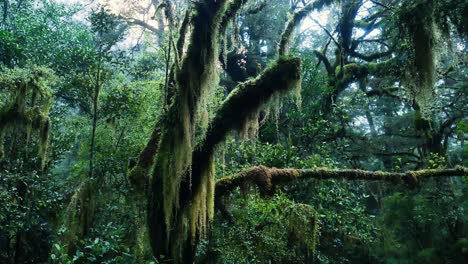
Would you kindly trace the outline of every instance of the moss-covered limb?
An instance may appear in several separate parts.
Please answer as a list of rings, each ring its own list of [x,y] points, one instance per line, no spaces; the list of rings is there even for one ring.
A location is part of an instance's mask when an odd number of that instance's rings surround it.
[[[373,60],[384,58],[390,56],[393,52],[392,48],[388,50],[383,52],[379,52],[367,55],[366,54],[362,54],[354,50],[351,50],[350,53],[351,56],[361,59],[368,62],[375,61]]]
[[[266,193],[271,192],[276,184],[291,182],[296,180],[311,179],[334,179],[341,178],[349,180],[377,180],[395,183],[405,183],[411,186],[416,185],[420,179],[424,178],[439,177],[464,176],[468,176],[468,168],[459,166],[452,169],[440,169],[409,171],[402,173],[357,170],[349,169],[337,170],[321,168],[317,169],[285,169],[269,168],[262,166],[256,166],[241,172],[236,175],[222,178],[216,182],[216,197],[217,199],[230,193],[235,189],[240,186],[247,183],[252,183],[258,186],[260,191]]]
[[[366,92],[366,96],[370,97],[377,96],[386,96],[398,98],[401,98],[397,95],[393,93],[398,92],[399,88],[395,87],[390,87],[388,88],[381,88],[373,89],[369,91]]]
[[[392,58],[381,62],[374,63],[370,62],[364,65],[367,69],[370,75],[377,76],[385,77],[392,76],[400,77],[401,76],[404,69],[401,66],[401,61],[400,61],[396,58]]]
[[[308,14],[314,10],[319,9],[331,3],[333,0],[317,0],[319,1],[314,1],[304,6],[301,10],[297,11],[287,23],[284,31],[283,31],[278,49],[278,54],[281,56],[287,55],[290,40],[294,30],[302,21]]]
[[[156,154],[158,149],[161,132],[160,122],[158,120],[154,127],[153,131],[149,140],[145,147],[140,154],[137,161],[135,166],[131,169],[128,175],[129,180],[136,189],[141,191],[145,190],[147,185],[149,181],[150,171],[154,163]]]
[[[199,176],[206,168],[209,164],[209,157],[211,157],[217,144],[221,143],[227,134],[234,129],[241,129],[252,113],[257,111],[260,106],[268,101],[275,93],[287,91],[299,84],[301,79],[301,62],[299,58],[280,58],[278,62],[266,70],[259,76],[255,79],[241,84],[227,97],[213,119],[209,127],[204,141],[198,146],[194,152],[192,162],[192,188],[196,190],[201,180]],[[181,190],[181,202],[191,199],[191,192],[187,183]]]
[[[232,0],[227,7],[223,17],[220,23],[220,34],[224,34],[229,24],[229,23],[235,16],[241,8],[242,6],[248,2],[248,0]]]
[[[368,67],[364,66],[366,65],[362,65],[355,63],[350,63],[348,64],[347,64],[342,67],[337,67],[335,70],[335,76],[339,77],[339,79],[336,86],[338,89],[339,93],[347,87],[347,85],[354,81],[364,78],[369,74]]]
[[[335,72],[333,68],[333,67],[326,56],[321,52],[317,50],[314,50],[314,54],[319,60],[319,61],[323,62],[324,65],[327,72],[329,78],[333,78]]]
[[[179,58],[182,58],[183,54],[183,50],[186,38],[186,36],[189,26],[191,12],[190,7],[186,12],[183,20],[179,30],[179,37],[177,41],[177,53]]]

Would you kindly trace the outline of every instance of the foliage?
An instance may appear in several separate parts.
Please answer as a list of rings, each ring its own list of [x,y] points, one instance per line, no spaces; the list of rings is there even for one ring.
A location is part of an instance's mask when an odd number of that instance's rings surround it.
[[[59,244],[54,244],[53,252],[50,256],[51,263],[136,263],[136,259],[130,252],[130,248],[124,246],[123,244],[124,230],[122,226],[117,226],[111,222],[110,222],[103,226],[99,226],[93,231],[98,236],[94,237],[92,236],[82,241],[78,250],[71,256],[67,254],[65,249]]]
[[[48,258],[48,253],[50,250],[50,242],[53,238],[57,225],[53,220],[61,209],[61,205],[64,198],[60,191],[59,186],[40,176],[39,172],[21,173],[12,171],[2,170],[0,182],[0,262],[7,263],[14,257],[16,243],[20,243],[22,250],[19,260],[23,263],[38,262],[45,262]]]
[[[235,218],[235,223],[230,223],[220,219],[214,222],[213,233],[209,242],[205,241],[199,252],[200,255],[207,254],[198,261],[208,261],[211,263],[264,263],[270,261],[277,263],[302,263],[306,260],[307,252],[312,254],[314,245],[309,244],[313,238],[308,232],[300,233],[306,235],[302,237],[293,231],[299,224],[302,226],[309,224],[314,215],[302,210],[296,210],[297,205],[283,194],[278,194],[268,201],[256,195],[249,195],[247,199],[237,195],[236,202],[240,206],[233,208],[232,212]],[[312,246],[312,251],[309,251],[309,246]]]
[[[466,253],[466,245],[463,244],[467,236],[466,221],[467,217],[466,212],[466,184],[456,185],[449,181],[434,181],[424,187],[416,194],[395,193],[385,198],[381,217],[382,225],[382,234],[376,247],[376,252],[379,258],[385,259],[385,263],[459,263]],[[438,188],[434,188],[437,184]]]

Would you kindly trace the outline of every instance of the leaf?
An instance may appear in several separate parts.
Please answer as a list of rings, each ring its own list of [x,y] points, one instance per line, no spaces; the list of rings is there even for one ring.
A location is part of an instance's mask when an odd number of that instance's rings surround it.
[[[59,251],[61,251],[61,248],[59,244],[54,244],[54,247]]]

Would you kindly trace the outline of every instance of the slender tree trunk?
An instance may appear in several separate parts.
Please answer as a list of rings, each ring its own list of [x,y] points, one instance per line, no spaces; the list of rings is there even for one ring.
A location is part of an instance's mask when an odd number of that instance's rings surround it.
[[[96,81],[93,94],[93,108],[92,125],[91,144],[90,149],[89,172],[88,177],[89,175],[89,179],[93,179],[94,177],[94,171],[95,141],[95,137],[97,125],[98,113],[98,100],[100,89],[100,75],[101,71],[102,53],[102,48],[100,48],[96,75]]]

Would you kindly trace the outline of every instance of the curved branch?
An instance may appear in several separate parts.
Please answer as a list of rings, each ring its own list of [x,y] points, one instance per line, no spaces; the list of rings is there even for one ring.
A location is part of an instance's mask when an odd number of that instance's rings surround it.
[[[158,34],[161,30],[153,26],[142,20],[140,20],[135,18],[131,18],[120,15],[119,18],[123,19],[126,23],[130,25],[134,25],[139,26],[152,32],[156,34]]]
[[[292,18],[287,23],[286,27],[281,36],[281,39],[278,50],[279,55],[282,56],[287,55],[289,44],[292,34],[294,30],[309,13],[316,9],[319,9],[332,2],[331,0],[321,0],[315,1],[310,3],[306,5],[300,10],[294,14]]]
[[[393,52],[393,50],[389,49],[389,50],[368,55],[362,54],[353,50],[350,51],[350,55],[357,58],[361,59],[365,61],[370,62],[374,60],[390,56]]]
[[[190,20],[191,9],[188,9],[185,14],[184,18],[180,27],[179,33],[179,37],[177,41],[177,52],[179,59],[182,58],[182,55],[185,42],[186,38],[186,36]]]
[[[209,126],[205,139],[196,149],[193,154],[192,159],[192,189],[198,188],[201,180],[201,172],[205,170],[217,144],[221,143],[229,132],[234,129],[238,129],[243,126],[251,113],[256,111],[259,107],[270,99],[275,93],[287,91],[300,82],[301,76],[301,60],[298,58],[282,58],[275,65],[265,70],[260,76],[253,80],[240,84],[226,99]],[[191,190],[188,179],[180,188],[180,204],[184,204],[196,191]]]
[[[319,60],[319,61],[323,62],[324,65],[326,69],[327,73],[329,77],[333,77],[334,73],[334,70],[331,64],[326,56],[322,53],[320,51],[314,50],[313,52],[315,55]]]
[[[227,28],[229,23],[234,17],[240,9],[248,0],[236,0],[234,1],[229,3],[229,4],[222,18],[219,29],[220,34],[224,34]]]
[[[405,183],[411,186],[415,186],[421,178],[460,176],[468,176],[468,168],[459,166],[452,169],[440,169],[436,170],[430,169],[426,170],[410,171],[404,173],[373,171],[355,170],[349,169],[339,170],[319,168],[317,169],[284,169],[270,168],[263,166],[256,166],[241,172],[236,175],[222,178],[216,182],[216,198],[218,199],[230,193],[235,189],[240,186],[248,183],[252,183],[258,186],[261,192],[266,193],[273,191],[275,186],[281,183],[291,182],[297,180],[309,179],[313,178],[318,179],[334,179],[341,178],[349,180],[378,180],[396,183]]]

